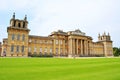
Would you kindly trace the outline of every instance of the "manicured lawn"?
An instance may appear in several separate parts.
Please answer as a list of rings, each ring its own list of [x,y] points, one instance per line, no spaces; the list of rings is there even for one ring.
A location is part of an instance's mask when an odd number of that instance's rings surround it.
[[[80,59],[71,59],[53,58],[0,58],[0,80],[120,80],[120,58],[100,58]]]

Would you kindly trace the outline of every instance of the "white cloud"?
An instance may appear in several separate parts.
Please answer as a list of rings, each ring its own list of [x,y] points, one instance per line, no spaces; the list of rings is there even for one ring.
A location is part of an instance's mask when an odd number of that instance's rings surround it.
[[[106,32],[110,32],[112,36],[114,41],[116,42],[115,45],[116,46],[119,40],[119,38],[113,36],[119,36],[119,30],[120,22],[119,24],[120,19],[120,15],[119,17],[120,11],[119,12],[120,6],[119,4],[120,2],[119,0],[5,0],[0,3],[0,5],[3,7],[0,7],[0,11],[2,11],[6,12],[10,10],[12,12],[16,11],[15,12],[17,13],[16,16],[24,16],[20,14],[28,14],[29,26],[29,27],[31,30],[30,34],[41,35],[47,35],[51,33],[53,31],[59,29],[61,29],[65,31],[72,30],[80,28],[82,32],[83,31],[86,32],[86,33],[96,39],[95,40],[96,42],[97,38],[97,34],[106,31]]]

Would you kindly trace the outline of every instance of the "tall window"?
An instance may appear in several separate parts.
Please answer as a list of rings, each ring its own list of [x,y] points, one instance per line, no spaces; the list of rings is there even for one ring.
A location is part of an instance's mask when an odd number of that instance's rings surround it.
[[[21,52],[24,52],[24,46],[21,46]]]
[[[42,40],[40,40],[40,45],[42,42]]]
[[[12,35],[12,40],[14,40],[15,39],[15,35],[13,33]]]
[[[14,52],[14,45],[12,45],[11,48],[11,52]]]
[[[50,53],[52,53],[52,48],[50,48]]]
[[[21,24],[19,22],[18,25],[19,29],[21,26]]]
[[[62,47],[60,50],[60,53],[64,52],[63,51]]]
[[[18,33],[17,38],[17,40],[20,40],[20,35]]]
[[[36,46],[35,48],[34,46],[34,52],[38,51],[37,50]]]
[[[31,52],[31,48],[29,47],[28,51]]]
[[[22,41],[26,40],[25,39],[25,35],[23,33],[22,37]]]
[[[62,45],[62,40],[60,40],[60,44]]]
[[[46,54],[47,50],[47,46],[44,51]]]
[[[15,20],[13,25],[15,28],[16,22]]]
[[[56,44],[58,44],[58,40],[56,40]]]
[[[52,40],[50,40],[50,44],[52,44]]]
[[[23,28],[25,28],[25,21],[23,24]]]
[[[16,51],[17,52],[19,52],[19,46],[17,44]]]
[[[42,48],[40,48],[40,52],[42,53]]]
[[[56,48],[56,54],[58,54],[58,48]]]

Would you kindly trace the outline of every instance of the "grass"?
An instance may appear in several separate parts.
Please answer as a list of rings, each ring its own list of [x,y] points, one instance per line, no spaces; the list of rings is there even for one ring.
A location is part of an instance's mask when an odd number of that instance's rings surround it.
[[[99,58],[81,59],[71,59],[53,58],[0,58],[0,80],[120,80],[120,58]]]

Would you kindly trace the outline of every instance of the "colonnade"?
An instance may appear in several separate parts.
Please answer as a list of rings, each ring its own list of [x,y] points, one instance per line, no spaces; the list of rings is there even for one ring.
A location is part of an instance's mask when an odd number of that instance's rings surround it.
[[[89,48],[90,42],[88,40],[82,39],[76,39],[73,38],[69,39],[69,55],[73,55],[72,56],[76,55],[80,56],[81,55],[89,55],[90,53],[90,49]]]

